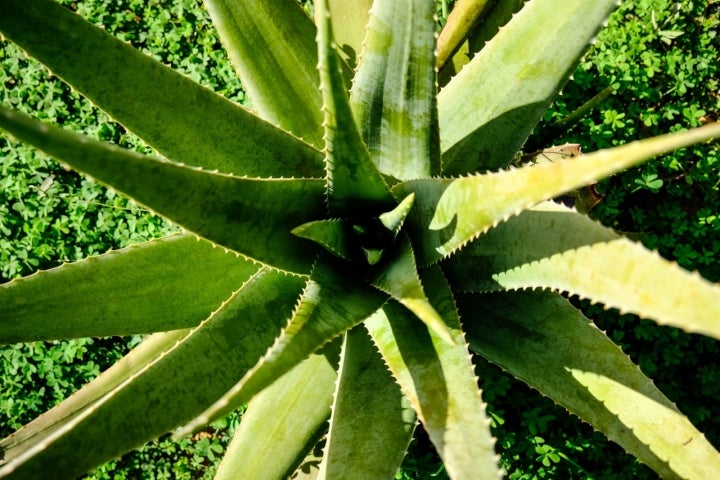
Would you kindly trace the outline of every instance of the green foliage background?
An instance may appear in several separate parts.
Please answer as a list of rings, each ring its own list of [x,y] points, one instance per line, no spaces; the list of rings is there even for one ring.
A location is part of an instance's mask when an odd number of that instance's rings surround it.
[[[586,152],[717,120],[720,104],[718,33],[720,29],[720,1],[682,2],[642,0],[623,4],[540,125],[525,150],[531,151],[566,142],[578,142]],[[0,282],[66,262],[167,234],[175,227],[101,186],[66,170],[25,146],[0,136]],[[612,228],[638,235],[647,246],[714,281],[720,280],[720,145],[716,145],[701,157],[691,147],[607,180],[596,188],[605,196],[591,214]],[[655,478],[655,474],[567,412],[489,364],[477,368],[504,466],[510,479],[559,478]],[[161,1],[62,0],[64,4],[160,60],[237,102],[248,103],[198,0],[176,0],[170,8]],[[719,353],[716,342],[577,301],[643,369],[716,446],[720,446],[720,411],[706,399],[720,399]],[[8,346],[0,349],[0,436],[5,436],[52,406],[98,374],[140,341],[138,336],[126,338],[86,339]],[[146,152],[150,149],[9,43],[0,43],[0,80],[4,85],[2,102],[105,141]],[[176,444],[165,437],[98,469],[87,478],[212,478],[214,457],[224,449],[238,420],[236,415]],[[429,442],[420,431],[398,478],[446,478]],[[556,122],[611,85],[614,92],[575,124],[559,129]]]

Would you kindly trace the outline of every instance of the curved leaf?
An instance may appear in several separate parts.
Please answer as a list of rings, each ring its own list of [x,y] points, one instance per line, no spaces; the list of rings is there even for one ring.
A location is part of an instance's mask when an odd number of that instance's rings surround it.
[[[471,31],[466,41],[460,45],[456,52],[444,65],[439,72],[438,79],[441,89],[445,87],[452,79],[493,36],[521,9],[527,0],[505,0],[501,2],[496,2],[483,11],[481,20]]]
[[[301,278],[263,268],[255,275],[218,310],[197,328],[152,336],[151,349],[140,348],[138,355],[131,354],[64,402],[0,443],[5,452],[5,462],[0,468],[0,475],[16,479],[42,479],[50,472],[58,478],[74,478],[92,468],[146,442],[191,419],[227,391],[245,371],[253,365],[278,334],[282,326],[277,313],[290,311],[303,282]]]
[[[423,0],[376,0],[373,4],[363,51],[354,80],[350,100],[357,123],[374,162],[384,174],[403,180],[439,174],[439,140],[437,136],[437,121],[435,67],[435,38],[434,27],[435,3]]]
[[[323,177],[322,155],[310,146],[263,121],[236,105],[138,51],[55,2],[48,0],[0,0],[0,32],[41,62],[117,120],[173,161],[238,175]]]
[[[720,469],[720,455],[704,437],[605,334],[601,332],[564,299],[551,292],[521,292],[467,295],[458,298],[470,344],[473,349],[590,423],[665,478],[687,478],[700,479],[713,478]]]
[[[345,335],[337,385],[327,441],[319,473],[319,478],[351,480],[393,478],[399,467],[411,439],[416,423],[415,413],[402,394],[364,328],[358,326],[348,331]]]
[[[567,292],[654,320],[660,323],[720,338],[720,287],[685,271],[638,244],[622,237],[565,207],[548,202],[522,214],[492,229],[448,261],[446,272],[458,289],[473,291],[509,290],[540,287]]]
[[[325,442],[321,439],[308,453],[296,470],[289,478],[293,480],[317,480],[319,473],[319,468],[323,455],[322,448]]]
[[[507,166],[573,71],[579,59],[617,4],[617,0],[595,0],[591,2],[570,2],[566,0],[530,0],[510,21],[441,91],[438,97],[441,139],[443,174],[454,175]]]
[[[342,216],[376,214],[382,213],[396,203],[377,167],[373,163],[356,127],[347,97],[347,91],[342,78],[338,57],[334,50],[329,12],[327,8],[327,0],[316,1],[318,24],[318,64],[323,102],[328,188],[328,202],[330,214]]]
[[[452,479],[497,479],[502,477],[496,465],[496,459],[491,434],[472,365],[450,290],[438,268],[432,267],[424,271],[423,279],[428,286],[431,301],[437,306],[453,335],[454,344],[450,345],[431,330],[419,327],[416,319],[397,303],[390,302],[365,321],[365,325],[402,390],[416,411],[444,463]]]
[[[326,429],[337,375],[336,364],[341,342],[336,341],[326,347],[326,352],[311,355],[256,396],[250,401],[216,474],[214,480],[250,479],[255,480],[287,478],[304,458],[306,453],[316,442],[319,433]]]
[[[89,139],[56,127],[45,125],[17,112],[0,107],[0,126],[18,138],[34,145],[64,162],[125,194],[204,238],[254,259],[278,268],[307,274],[317,251],[290,233],[293,227],[321,217],[325,213],[324,181],[312,179],[252,179],[205,171],[146,156]]]
[[[480,18],[490,10],[494,6],[490,0],[459,0],[455,4],[437,40],[437,68],[442,69],[446,63],[458,49],[466,40]]]
[[[373,0],[328,0],[329,8],[334,26],[333,31],[333,36],[337,42],[338,52],[349,67],[354,69],[361,54],[362,45],[366,35],[366,27],[368,23]]]
[[[401,201],[396,208],[379,216],[379,219],[384,226],[392,233],[394,238],[396,238],[402,227],[414,203],[414,195],[410,194]]]
[[[363,262],[368,265],[376,265],[382,258],[387,248],[392,246],[392,242],[396,239],[411,208],[414,200],[412,193],[404,199],[392,210],[384,213],[374,218],[334,219],[309,222],[293,229],[291,233],[297,236],[313,241],[327,250],[335,256],[344,260],[358,262]]]
[[[271,1],[257,0],[245,1],[205,0],[206,5],[230,58],[238,73],[255,109],[268,121],[300,137],[317,148],[322,148],[323,142],[321,123],[321,99],[317,86],[317,53],[314,39],[316,34],[313,23],[295,0]]]
[[[380,307],[387,299],[385,295],[357,280],[337,262],[321,258],[314,270],[297,307],[285,329],[265,355],[240,381],[221,398],[191,422],[184,426],[178,435],[184,435],[226,414],[249,400],[325,344],[350,328],[362,321]]]
[[[380,271],[372,281],[372,285],[388,294],[407,308],[419,319],[435,332],[440,338],[449,343],[453,343],[452,333],[446,325],[445,321],[436,310],[426,295],[420,278],[410,242],[407,235],[403,235],[389,254],[387,262],[380,266]]]
[[[170,332],[153,334],[144,339],[141,344],[90,383],[76,392],[70,397],[0,442],[0,449],[5,455],[0,466],[0,474],[2,478],[11,477],[22,479],[35,478],[22,470],[29,467],[18,466],[18,458],[35,444],[50,438],[84,412],[110,392],[144,369],[148,363],[152,362],[189,334],[189,328]],[[64,470],[72,467],[64,466],[60,469],[61,475]],[[7,468],[3,468],[7,462]]]
[[[164,331],[195,326],[207,317],[258,269],[258,265],[215,247],[190,235],[177,234],[69,264],[0,285],[0,343],[10,343],[95,336],[95,337]]]
[[[418,262],[422,265],[431,263],[454,252],[496,224],[540,202],[587,184],[665,152],[687,146],[720,136],[720,124],[711,124],[704,127],[634,142],[622,146],[595,152],[586,155],[514,169],[455,179],[436,178],[405,182],[394,187],[392,192],[397,196],[416,193],[415,207],[410,211],[409,222]]]
[[[351,222],[346,220],[332,219],[309,222],[301,225],[293,229],[291,233],[299,237],[312,241],[325,248],[328,252],[341,259],[348,261],[355,259],[360,254],[356,239],[354,238]]]

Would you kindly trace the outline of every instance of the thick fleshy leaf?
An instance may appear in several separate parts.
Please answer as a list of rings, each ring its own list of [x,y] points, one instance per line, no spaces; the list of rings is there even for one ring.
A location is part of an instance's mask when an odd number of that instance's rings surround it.
[[[438,97],[443,169],[444,174],[453,175],[504,167],[510,162],[573,71],[579,59],[617,4],[617,0],[595,0],[591,2],[573,2],[565,0],[530,0],[512,19],[441,91]]]
[[[401,201],[396,208],[379,216],[381,222],[396,238],[400,231],[414,203],[414,194],[410,194]]]
[[[471,32],[482,16],[488,12],[495,5],[489,0],[458,0],[455,4],[437,40],[437,68],[442,69],[447,62],[466,40]]]
[[[189,328],[170,332],[157,333],[149,336],[143,340],[142,344],[134,348],[130,353],[83,388],[64,401],[0,442],[0,449],[5,455],[3,461],[9,464],[5,470],[0,467],[0,475],[13,474],[21,479],[34,477],[23,473],[22,468],[17,469],[17,458],[39,441],[51,438],[58,430],[66,428],[66,424],[86,410],[116,388],[143,370],[147,364],[155,360],[188,335]],[[91,466],[80,467],[87,469]]]
[[[385,251],[395,240],[410,210],[415,196],[411,194],[401,201],[399,205],[392,210],[384,213],[375,218],[337,219],[322,220],[306,223],[295,228],[291,231],[295,235],[312,241],[323,247],[333,255],[347,261],[362,262],[368,265],[375,265],[381,260]]]
[[[320,0],[315,4],[318,27],[318,50],[320,79],[323,103],[328,183],[328,202],[330,214],[344,216],[380,214],[393,206],[395,202],[381,174],[373,163],[356,127],[348,101],[347,92],[340,70],[338,57],[334,49],[330,17],[330,13],[327,9],[327,0]]]
[[[362,49],[362,45],[366,34],[366,27],[370,17],[370,9],[374,0],[328,0],[329,9],[331,13],[333,24],[333,35],[337,44],[338,52],[349,67],[355,68]]]
[[[317,251],[290,233],[293,227],[323,217],[325,210],[324,181],[317,179],[251,179],[200,170],[129,151],[83,137],[65,130],[43,124],[15,111],[0,107],[0,126],[19,139],[32,144],[76,169],[112,187],[204,238],[254,259],[278,268],[300,273],[308,273]]]
[[[547,201],[494,228],[465,248],[447,262],[447,274],[458,290],[483,291],[535,288],[547,288],[581,296],[626,311],[692,332],[702,333],[720,339],[720,287],[682,269],[639,244],[622,237],[581,215],[563,206]]]
[[[442,89],[485,45],[523,6],[526,0],[505,0],[490,5],[482,12],[480,21],[469,33],[468,40],[461,44],[454,55],[439,70],[438,81]],[[439,38],[438,43],[445,40]]]
[[[529,292],[522,292],[462,295],[459,302],[470,345],[476,351],[576,414],[609,437],[665,478],[713,478],[720,469],[720,455],[704,437],[605,334],[601,332],[563,298],[550,292]]]
[[[297,307],[285,329],[263,358],[225,395],[195,419],[182,428],[180,435],[189,433],[212,421],[221,417],[249,400],[325,344],[362,321],[379,308],[386,301],[387,296],[355,279],[349,268],[333,259],[322,257],[314,269]]]
[[[403,196],[412,192],[416,194],[415,206],[410,213],[408,224],[411,229],[416,254],[421,265],[426,265],[452,253],[496,224],[538,203],[640,163],[659,154],[720,136],[720,124],[712,124],[704,127],[630,143],[622,146],[595,152],[586,155],[514,169],[455,179],[445,178],[426,179],[406,182],[393,188],[395,196]]]
[[[164,331],[195,326],[205,319],[260,267],[256,264],[216,247],[191,235],[177,234],[68,264],[0,285],[0,343],[9,343],[84,337],[95,337]]]
[[[236,105],[138,51],[55,2],[48,0],[0,0],[0,32],[42,63],[104,110],[171,160],[231,174],[272,177],[289,176],[323,177],[322,157],[318,151],[258,118]]]
[[[291,233],[297,236],[314,242],[321,246],[338,258],[349,261],[355,259],[360,254],[359,247],[353,237],[352,223],[346,220],[333,219],[309,222],[293,229]]]
[[[204,0],[206,5],[231,60],[242,81],[243,88],[247,91],[253,106],[261,116],[279,127],[300,137],[317,148],[323,147],[321,108],[322,102],[318,89],[317,60],[314,24],[295,0],[275,0],[270,2],[263,0],[238,1],[220,0]]]
[[[418,271],[411,245],[407,235],[403,235],[393,249],[389,252],[387,261],[380,267],[380,271],[372,282],[373,286],[385,292],[407,308],[438,335],[442,339],[449,343],[453,342],[452,333],[448,328],[445,321],[436,310],[426,295]]]
[[[497,467],[493,443],[470,356],[463,335],[452,295],[438,267],[431,267],[423,271],[423,280],[426,284],[431,301],[437,306],[453,335],[454,346],[444,341],[431,330],[420,328],[417,321],[399,304],[390,302],[366,321],[365,325],[402,390],[416,411],[444,463],[452,479],[499,479],[501,475]]]
[[[363,137],[373,160],[382,173],[398,179],[405,180],[438,174],[440,170],[437,125],[435,62],[435,3],[423,0],[376,0],[373,4],[367,35],[357,72],[354,78],[351,99],[352,108]]]
[[[316,442],[320,432],[325,431],[330,413],[336,377],[337,359],[341,347],[338,339],[325,348],[323,353],[313,354],[252,399],[228,448],[214,480],[250,479],[255,480],[288,478]]]
[[[398,387],[364,328],[360,325],[348,331],[345,336],[328,437],[318,478],[329,479],[378,479],[393,478],[398,469],[409,444],[416,422],[416,415]]]
[[[321,439],[306,456],[293,474],[289,478],[293,480],[317,480],[319,473],[319,468],[323,455],[322,449],[324,445],[324,441]]]
[[[244,372],[252,366],[278,335],[282,327],[279,314],[290,312],[304,281],[300,277],[287,275],[265,268],[256,274],[218,310],[197,328],[152,336],[147,348],[140,346],[137,355],[132,352],[117,364],[64,402],[0,443],[5,453],[6,462],[0,468],[0,476],[9,475],[18,479],[45,478],[50,471],[56,478],[74,478],[91,468],[142,444],[193,418],[230,388]]]

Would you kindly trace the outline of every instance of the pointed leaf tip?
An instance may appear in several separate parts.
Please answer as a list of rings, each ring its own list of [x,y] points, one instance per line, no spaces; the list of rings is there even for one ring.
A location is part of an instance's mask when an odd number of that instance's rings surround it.
[[[383,267],[371,284],[378,289],[387,293],[403,305],[431,329],[444,341],[450,345],[455,345],[456,343],[446,323],[427,298],[417,270],[413,252],[408,236],[404,235],[396,246],[389,254],[388,262]]]
[[[526,166],[522,168],[456,178],[429,178],[401,183],[393,188],[393,193],[400,195],[416,192],[418,205],[412,210],[410,226],[421,266],[427,265],[451,254],[499,223],[538,203],[639,164],[663,153],[707,141],[720,136],[720,122],[702,127],[642,140],[572,158]]]
[[[340,216],[365,214],[369,209],[377,209],[376,214],[388,206],[394,204],[394,200],[382,175],[370,158],[368,150],[359,133],[350,107],[347,90],[342,75],[339,58],[333,44],[331,21],[326,1],[317,1],[316,8],[318,27],[318,67],[322,92],[326,148],[326,164],[328,183],[328,202],[331,214]]]
[[[265,355],[250,369],[243,376],[226,394],[180,430],[180,435],[190,433],[208,423],[222,417],[238,406],[247,402],[328,342],[364,320],[379,308],[387,300],[387,296],[344,272],[332,258],[325,256],[317,262],[298,304],[288,324]]]
[[[332,219],[328,220],[313,221],[303,224],[290,231],[294,235],[312,241],[324,248],[335,256],[344,260],[350,261],[356,256],[353,252],[358,249],[353,243],[348,231],[348,227],[345,221]]]
[[[408,214],[414,203],[415,194],[412,192],[404,198],[397,207],[390,211],[382,214],[379,218],[383,225],[391,231],[392,231],[394,236],[397,236]]]
[[[439,267],[432,266],[422,271],[422,280],[426,282],[428,298],[437,308],[448,326],[456,335],[457,345],[450,346],[443,342],[433,330],[418,327],[412,315],[396,302],[389,302],[363,323],[408,400],[412,404],[443,461],[451,478],[499,478],[493,440],[466,343],[462,340],[460,323],[452,293]]]

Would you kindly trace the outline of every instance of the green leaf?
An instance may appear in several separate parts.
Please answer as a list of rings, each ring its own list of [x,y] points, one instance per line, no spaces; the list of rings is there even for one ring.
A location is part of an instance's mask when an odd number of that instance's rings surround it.
[[[0,285],[0,343],[9,343],[95,336],[95,337],[164,331],[195,326],[207,317],[258,269],[257,265],[189,235],[178,234],[83,260]]]
[[[42,453],[41,449],[33,453],[38,443],[47,442],[49,453],[58,448],[56,444],[49,443],[53,439],[57,439],[58,433],[68,429],[68,425],[108,394],[145,369],[148,364],[154,361],[188,335],[189,329],[154,334],[144,339],[142,343],[114,365],[68,399],[53,408],[0,442],[0,447],[5,455],[4,462],[0,467],[0,475],[13,473],[19,479],[34,478],[28,471],[33,467],[23,463],[37,461],[37,458],[23,458],[23,455]],[[68,473],[75,467],[76,475],[92,467],[92,464],[75,466],[64,464],[57,469],[58,475],[66,473],[68,477],[77,476]],[[41,464],[34,468],[40,469],[44,460],[40,458]],[[90,455],[96,455],[95,451]]]
[[[57,478],[74,478],[88,470],[162,434],[191,419],[220,397],[251,367],[278,335],[282,326],[277,313],[290,312],[303,283],[301,278],[263,268],[256,274],[217,311],[196,329],[153,335],[147,349],[139,346],[138,355],[132,352],[116,365],[61,404],[0,443],[5,452],[6,463],[0,467],[0,476],[12,473],[15,478],[44,478],[50,470]],[[153,415],[146,414],[151,406]]]
[[[471,348],[559,403],[605,434],[665,478],[713,478],[720,469],[720,455],[705,438],[628,358],[617,346],[559,295],[548,292],[521,292],[465,295],[458,299]]]
[[[309,222],[299,226],[292,230],[293,235],[310,240],[318,244],[335,256],[344,260],[354,262],[363,262],[369,265],[374,265],[379,262],[388,246],[395,240],[414,201],[414,195],[410,194],[393,210],[381,214],[378,218],[362,219],[334,219]]]
[[[180,435],[188,433],[228,413],[254,396],[325,344],[345,331],[364,320],[382,305],[388,299],[385,295],[355,279],[353,274],[347,268],[333,260],[322,257],[313,272],[297,307],[288,324],[273,346],[242,379],[219,400],[194,420],[182,428]]]
[[[444,463],[452,479],[499,479],[501,475],[497,468],[493,442],[474,372],[450,290],[438,267],[430,267],[424,271],[423,280],[426,284],[431,301],[437,306],[452,333],[454,341],[452,345],[440,338],[434,331],[418,327],[417,321],[399,304],[390,302],[366,321],[365,325],[402,390],[416,411]]]
[[[405,180],[440,174],[439,141],[437,134],[437,122],[435,68],[435,39],[434,28],[435,3],[422,0],[376,0],[373,5],[362,56],[353,83],[351,103],[355,118],[374,162],[382,173],[398,179]]]
[[[395,202],[381,174],[373,163],[356,127],[348,101],[346,88],[343,81],[339,65],[339,61],[333,46],[332,31],[326,0],[316,2],[318,22],[318,67],[320,74],[325,129],[328,182],[328,201],[330,214],[344,216],[378,214],[393,206]]]
[[[720,124],[711,124],[704,127],[634,142],[622,146],[595,152],[586,155],[514,169],[454,179],[443,178],[427,179],[406,182],[393,188],[395,196],[403,196],[412,192],[416,194],[415,207],[411,210],[408,222],[420,265],[426,265],[452,253],[500,222],[542,201],[559,195],[639,163],[662,153],[720,136]]]
[[[300,273],[307,273],[317,252],[289,232],[295,226],[322,217],[325,211],[324,192],[324,181],[312,179],[252,179],[205,171],[177,164],[98,142],[58,128],[45,125],[17,112],[0,107],[0,126],[18,138],[34,145],[64,162],[125,194],[204,238],[254,259],[278,268]]]
[[[466,42],[460,45],[455,54],[441,67],[438,78],[441,89],[445,87],[457,74],[485,45],[523,6],[527,0],[505,0],[501,2],[496,2],[481,13],[481,19],[471,31]],[[446,41],[442,37],[445,32],[441,32],[441,37],[437,39],[439,44]],[[469,0],[470,3],[477,0]],[[473,7],[469,7],[470,12]]]
[[[410,194],[401,201],[396,208],[379,216],[379,219],[384,226],[393,234],[394,238],[396,238],[402,227],[414,203],[414,194]]]
[[[250,401],[220,466],[214,480],[251,479],[255,480],[288,478],[316,441],[320,433],[326,429],[335,386],[337,361],[341,342],[335,341],[327,346],[324,353],[313,354],[256,396]]]
[[[321,439],[308,453],[296,470],[289,478],[293,480],[318,480],[319,468],[323,455],[322,449],[324,445],[324,441]]]
[[[435,309],[425,294],[417,268],[411,245],[407,235],[403,235],[389,254],[387,262],[380,266],[380,271],[372,281],[372,285],[388,294],[407,308],[431,329],[441,338],[449,343],[453,342],[452,336],[443,319]]]
[[[682,269],[639,244],[622,237],[565,207],[548,202],[507,221],[489,232],[461,251],[448,265],[448,275],[460,290],[483,291],[503,289],[547,288],[581,296],[626,311],[692,332],[702,333],[720,339],[720,302],[720,287]]]
[[[370,10],[374,0],[328,0],[329,9],[331,13],[333,26],[333,36],[337,44],[338,52],[348,66],[354,69],[361,54],[362,46],[366,33],[366,27],[370,17]]]
[[[458,0],[455,4],[437,40],[437,68],[441,70],[472,32],[481,18],[494,7],[490,0]]]
[[[569,2],[565,0],[530,0],[492,39],[441,91],[438,97],[443,169],[443,174],[454,175],[499,168],[507,165],[523,144],[536,124],[574,70],[580,58],[617,4],[617,0],[597,0],[590,2]]]
[[[291,233],[297,236],[314,242],[322,246],[329,252],[339,258],[348,261],[356,259],[360,253],[359,248],[353,236],[351,222],[345,220],[333,219],[309,222],[301,225],[293,229]]]
[[[321,107],[322,101],[318,90],[317,63],[317,52],[314,39],[316,34],[315,26],[295,0],[271,1],[257,0],[245,1],[205,0],[206,5],[230,58],[238,73],[255,109],[268,121],[300,137],[317,148],[323,148]]]
[[[239,175],[274,176],[323,177],[322,157],[317,150],[254,116],[240,107],[165,66],[50,0],[30,0],[24,1],[0,0],[0,32],[42,63],[101,108],[168,158],[174,161]]]
[[[336,479],[348,479],[392,478],[397,471],[409,444],[416,422],[415,414],[392,377],[364,328],[358,326],[348,331],[345,335],[338,379],[328,437],[320,470],[319,478]]]

